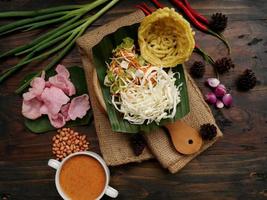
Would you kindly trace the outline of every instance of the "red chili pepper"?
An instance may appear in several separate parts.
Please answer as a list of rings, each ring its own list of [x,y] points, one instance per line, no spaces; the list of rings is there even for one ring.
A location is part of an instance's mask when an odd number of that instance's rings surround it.
[[[191,20],[195,22],[195,26],[197,26],[200,30],[205,31],[207,31],[208,28],[197,21],[193,15],[182,3],[177,0],[171,0],[177,7],[181,8],[190,19]],[[157,0],[150,0],[159,8],[161,8],[166,7],[162,4]],[[199,26],[196,25],[199,24]]]
[[[181,1],[177,0],[171,0],[171,2],[173,2],[177,7],[181,9],[194,25],[196,27],[202,31],[207,32],[208,32],[208,28],[204,25],[199,22],[193,15],[189,10]]]
[[[195,17],[196,18],[201,21],[207,25],[209,25],[209,20],[199,13],[194,9],[192,8],[188,1],[189,0],[182,0],[180,1],[184,1],[183,2],[187,8]]]
[[[181,1],[177,0],[170,0],[180,9],[181,9],[193,24],[195,27],[202,31],[210,34],[216,37],[222,41],[226,46],[229,54],[231,53],[231,49],[228,43],[223,36],[220,35],[212,31],[206,26],[199,22],[188,9]]]
[[[145,15],[150,15],[150,12],[145,9],[145,8],[140,5],[136,5],[135,7],[143,11]]]
[[[147,3],[142,2],[140,5],[144,8],[151,13],[153,12],[153,9],[146,4]]]
[[[163,8],[164,6],[157,0],[150,0],[159,8]]]

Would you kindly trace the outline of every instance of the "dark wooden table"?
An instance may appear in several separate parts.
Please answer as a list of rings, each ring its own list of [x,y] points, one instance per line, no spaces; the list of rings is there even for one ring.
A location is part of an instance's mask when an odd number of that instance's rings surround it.
[[[152,160],[139,164],[131,164],[111,168],[111,185],[120,191],[119,199],[158,199],[163,200],[167,199],[226,200],[256,200],[267,199],[267,69],[266,65],[267,59],[267,0],[206,0],[200,1],[192,0],[192,6],[206,15],[210,15],[215,12],[223,12],[229,16],[229,26],[225,34],[231,44],[233,50],[232,57],[236,66],[234,70],[225,75],[221,76],[221,81],[229,87],[234,97],[234,106],[229,109],[213,110],[216,119],[224,134],[224,138],[194,160],[182,170],[176,174],[171,174],[162,168],[156,160]],[[25,128],[21,114],[21,97],[13,93],[22,77],[33,70],[42,66],[29,66],[18,73],[0,86],[0,198],[5,199],[26,200],[43,200],[60,199],[54,184],[55,171],[47,166],[47,160],[52,157],[51,148],[51,139],[55,132],[37,135],[30,132]],[[51,0],[0,0],[0,11],[34,9],[66,4],[84,3],[89,1]],[[246,68],[253,68],[259,80],[256,88],[247,93],[237,92],[235,85],[235,81],[238,75]],[[217,40],[212,37],[197,32],[196,36],[198,44],[206,50],[212,57],[217,58],[223,57],[226,53],[224,46]],[[120,4],[116,6],[95,23],[91,29],[135,10],[134,5],[140,1],[122,0]],[[38,34],[40,30],[13,35],[0,39],[0,51],[2,52],[21,44],[28,42]],[[88,135],[91,145],[91,150],[100,153],[95,132],[94,123],[89,126],[79,127],[77,130]],[[81,65],[79,54],[76,47],[62,62],[67,66],[75,64]],[[16,63],[18,59],[8,59],[0,62],[0,70]],[[207,71],[204,77],[210,77],[214,76],[210,65],[207,65]],[[204,80],[200,78],[197,82],[203,92],[207,91],[203,84]],[[193,61],[202,59],[194,54],[188,65]],[[1,24],[7,22],[1,20]]]

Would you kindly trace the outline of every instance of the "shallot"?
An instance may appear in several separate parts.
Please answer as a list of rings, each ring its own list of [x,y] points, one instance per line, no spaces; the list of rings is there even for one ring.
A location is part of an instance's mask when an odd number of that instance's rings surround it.
[[[212,92],[210,92],[206,94],[205,97],[206,102],[208,102],[210,104],[215,104],[217,100],[217,99],[216,95]]]
[[[208,86],[213,87],[211,88],[216,88],[220,83],[220,81],[216,78],[208,78],[207,81]]]
[[[223,102],[225,106],[230,107],[232,105],[233,101],[232,95],[228,93],[229,94],[225,94],[222,99],[222,103]]]
[[[208,78],[206,81],[207,85],[211,88],[213,92],[209,92],[205,95],[205,99],[207,103],[214,105],[215,105],[216,108],[223,108],[224,106],[229,107],[232,105],[233,99],[230,93],[227,93],[227,89],[226,89],[225,85],[221,84],[219,80],[216,78]]]
[[[216,103],[216,107],[219,108],[223,108],[224,107],[224,103],[220,100],[217,100]]]
[[[220,84],[219,83],[218,87],[215,88],[214,92],[217,98],[218,97],[223,97],[226,93],[226,89],[224,85]]]

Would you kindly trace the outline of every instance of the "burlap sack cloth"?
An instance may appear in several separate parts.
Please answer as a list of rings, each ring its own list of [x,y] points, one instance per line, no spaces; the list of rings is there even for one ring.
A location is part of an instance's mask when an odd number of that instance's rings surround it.
[[[134,162],[140,162],[152,158],[154,156],[161,164],[164,168],[168,168],[170,172],[175,173],[183,167],[195,157],[214,143],[223,133],[218,129],[217,137],[213,140],[203,145],[202,150],[193,155],[187,156],[179,154],[174,148],[167,133],[160,128],[157,130],[147,134],[146,137],[149,148],[144,151],[140,156],[135,156],[129,142],[129,135],[125,133],[116,133],[111,131],[111,127],[107,116],[100,110],[92,85],[92,71],[94,67],[91,48],[99,43],[104,36],[114,32],[120,27],[134,24],[139,22],[144,18],[144,14],[140,11],[136,11],[136,12],[118,19],[98,28],[97,28],[78,39],[78,44],[79,46],[83,64],[86,74],[89,93],[94,116],[95,125],[101,151],[104,159],[108,165],[113,166]],[[210,123],[215,124],[215,121],[211,112],[208,106],[203,99],[201,93],[190,76],[186,72],[188,90],[190,102],[190,113],[185,117],[182,120],[193,127],[199,129],[200,125],[204,123]]]

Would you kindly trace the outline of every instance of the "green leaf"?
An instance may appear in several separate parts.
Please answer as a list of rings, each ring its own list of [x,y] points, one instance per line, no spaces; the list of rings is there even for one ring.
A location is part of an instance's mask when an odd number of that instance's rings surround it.
[[[113,50],[122,42],[125,37],[129,37],[137,41],[137,35],[139,24],[135,24],[133,25],[120,28],[116,32],[106,36],[93,48],[93,52],[94,64],[95,64],[98,77],[105,102],[107,109],[108,115],[112,128],[112,130],[116,132],[135,133],[142,131],[149,132],[158,127],[157,123],[152,123],[148,125],[137,125],[131,124],[127,121],[123,119],[121,115],[114,107],[111,103],[111,96],[109,88],[104,85],[104,80],[106,73],[107,68],[105,62],[110,62],[110,58]],[[178,67],[172,68],[174,72],[179,72],[180,76],[180,80],[178,77],[178,73],[176,73],[176,85],[178,85],[182,82],[183,84],[181,92],[181,102],[177,106],[177,111],[174,119],[167,119],[161,121],[160,125],[164,125],[165,123],[177,120],[183,118],[189,111],[189,102],[184,71],[182,64],[177,66]]]
[[[73,97],[78,96],[87,93],[87,87],[86,80],[83,68],[82,68],[78,66],[72,66],[68,68],[68,70],[70,74],[70,78],[76,89],[76,95]],[[35,133],[42,133],[53,130],[57,129],[51,125],[49,120],[47,116],[43,116],[35,120],[25,119],[24,123],[27,128],[31,131]],[[71,121],[67,122],[65,126],[67,127],[71,127],[84,125],[88,125],[91,121],[93,117],[92,112],[90,109],[87,114],[84,118],[75,120],[76,121]],[[37,74],[37,72],[33,72],[27,75],[26,75],[21,84],[22,85],[33,77]],[[47,78],[53,76],[56,74],[55,70],[49,70],[46,74],[46,79],[49,79]]]
[[[42,133],[55,130],[57,129],[51,125],[49,120],[47,116],[44,116],[35,120],[25,119],[24,123],[25,125],[31,132],[36,133]],[[72,127],[85,125],[89,125],[93,117],[92,111],[90,110],[89,110],[86,116],[81,119],[78,119],[74,121],[70,121],[66,123],[65,127]]]
[[[68,69],[70,73],[70,77],[71,81],[75,86],[76,90],[76,95],[78,96],[84,94],[88,92],[87,87],[87,85],[84,70],[83,68],[77,66],[73,66],[69,68]]]
[[[35,120],[31,120],[26,118],[25,119],[24,123],[27,128],[32,132],[37,133],[41,133],[49,131],[56,130],[56,128],[55,128],[51,125],[49,120],[47,116],[44,116]]]

